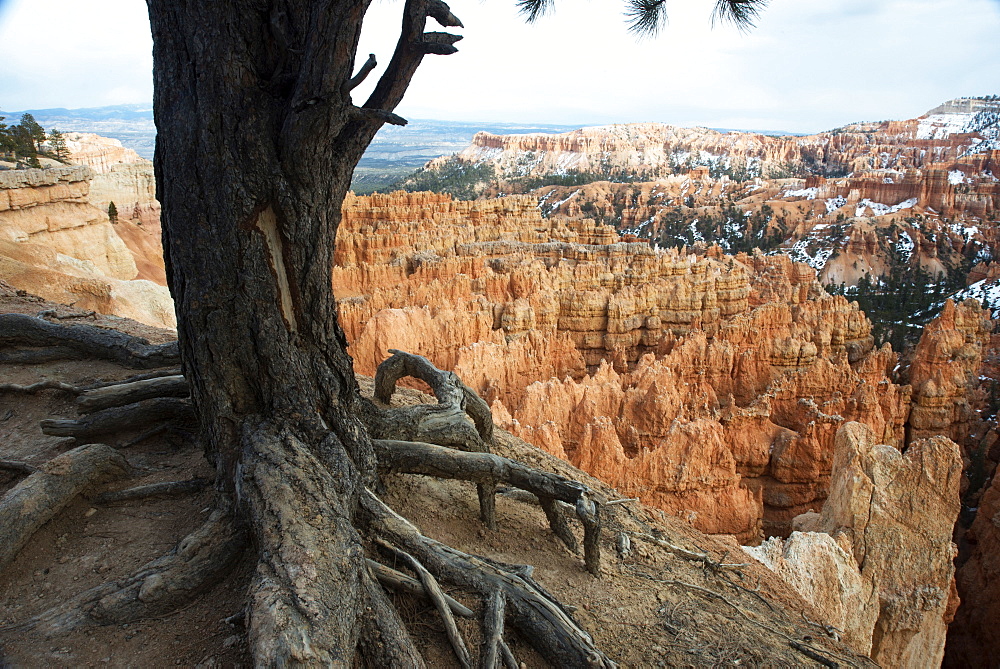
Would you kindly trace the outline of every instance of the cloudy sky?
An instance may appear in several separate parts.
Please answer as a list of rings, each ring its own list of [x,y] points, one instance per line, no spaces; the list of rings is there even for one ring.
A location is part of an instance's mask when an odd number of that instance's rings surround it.
[[[710,26],[711,0],[668,1],[670,23],[657,38],[638,40],[626,32],[621,3],[614,0],[556,1],[556,12],[533,25],[524,25],[511,0],[451,0],[452,8],[466,26],[458,55],[426,58],[399,112],[412,118],[576,124],[653,121],[684,125],[807,132],[828,129],[851,121],[912,118],[949,98],[1000,93],[1000,0],[772,0],[753,32],[742,34],[729,26]],[[78,107],[151,102],[151,45],[143,0],[0,0],[0,109]],[[362,41],[361,60],[373,51],[382,64],[388,61],[397,33],[402,0],[374,0]]]

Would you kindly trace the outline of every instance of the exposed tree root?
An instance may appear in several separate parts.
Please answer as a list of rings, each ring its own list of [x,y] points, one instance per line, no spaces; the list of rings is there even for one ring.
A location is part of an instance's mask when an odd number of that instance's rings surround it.
[[[72,312],[61,315],[57,309],[46,309],[38,312],[37,315],[38,318],[52,318],[58,320],[65,320],[79,318],[90,318],[96,316],[96,312],[91,310],[78,312]]]
[[[151,346],[146,340],[116,331],[88,325],[64,325],[51,323],[40,318],[21,314],[0,314],[0,346],[16,345],[46,348],[49,355],[57,354],[61,357],[91,357],[110,360],[127,367],[148,369],[178,364],[180,360],[177,342]],[[44,356],[37,356],[39,360],[32,360],[31,351],[21,351],[14,354],[23,353],[24,362],[40,362]],[[16,361],[9,358],[10,354],[6,354],[8,361]]]
[[[350,488],[352,464],[338,443],[328,443],[315,449],[329,454],[323,461],[292,430],[264,421],[243,429],[244,468],[238,491],[245,503],[260,556],[250,594],[249,639],[254,657],[272,664],[305,663],[350,665],[358,644],[357,603],[364,600],[368,574],[361,539],[352,524],[352,511],[345,503],[357,494]]]
[[[35,630],[47,636],[59,636],[82,626],[115,624],[162,615],[186,603],[195,595],[218,582],[227,572],[246,546],[246,533],[233,517],[228,501],[221,497],[207,522],[179,542],[174,550],[148,563],[131,575],[119,581],[110,581],[80,594],[61,605],[13,627],[22,630]]]
[[[529,576],[526,570],[469,555],[428,538],[409,522],[397,514],[371,493],[365,493],[361,507],[367,525],[375,534],[406,550],[436,577],[479,592],[484,598],[501,591],[510,607],[512,622],[539,652],[552,664],[563,667],[614,667],[614,663],[595,646],[590,635],[578,626],[567,611]]]
[[[400,379],[408,376],[422,380],[429,385],[438,401],[437,405],[419,405],[393,408],[386,411],[385,422],[394,422],[395,416],[405,416],[416,419],[412,434],[406,435],[410,441],[424,441],[468,451],[482,451],[482,445],[491,446],[493,439],[493,425],[491,413],[487,404],[472,390],[465,385],[456,374],[438,369],[425,357],[391,349],[392,356],[381,363],[377,369],[374,396],[381,403],[388,405],[396,385]],[[467,431],[468,418],[472,419],[476,432],[474,436]],[[392,425],[393,429],[398,432],[402,426]],[[407,438],[399,435],[398,439]]]
[[[454,373],[440,370],[424,357],[392,349],[390,357],[381,363],[376,372],[374,398],[384,405],[388,405],[398,380],[408,376],[422,380],[429,385],[439,403],[387,408],[364,416],[372,438],[425,442],[470,452],[490,453],[493,441],[493,421],[488,405]],[[496,529],[495,494],[496,482],[487,479],[477,481],[481,520],[491,529]]]
[[[126,441],[121,442],[117,444],[118,448],[125,449],[130,448],[148,439],[164,433],[174,433],[185,437],[186,441],[190,443],[195,443],[199,440],[193,432],[171,422],[159,424],[145,431]]]
[[[483,635],[479,667],[483,669],[496,669],[501,656],[500,646],[503,640],[504,626],[504,615],[505,601],[502,593],[498,590],[487,597],[483,615]]]
[[[91,444],[76,448],[60,455],[47,462],[40,471],[33,473],[9,491],[0,501],[0,570],[8,566],[35,532],[83,490],[98,483],[126,475],[129,467],[124,459],[114,448],[101,444]]]
[[[47,419],[40,422],[43,433],[48,435],[84,439],[145,427],[152,424],[176,420],[193,421],[195,417],[194,411],[190,401],[176,398],[158,397],[127,405],[96,411],[76,420],[70,419]]]
[[[134,376],[122,381],[101,382],[79,386],[55,380],[44,380],[29,385],[11,384],[0,384],[0,392],[34,394],[47,390],[55,390],[80,395],[96,396],[101,395],[100,390],[120,387],[139,388],[131,385],[143,381],[161,379],[165,377],[175,377],[172,381],[161,386],[153,385],[158,389],[154,392],[148,392],[145,388],[123,400],[103,406],[94,406],[94,401],[77,399],[81,407],[96,409],[120,405],[154,397],[186,397],[189,393],[188,385],[181,375],[178,367]],[[12,362],[8,358],[1,359],[6,362]],[[62,359],[66,356],[60,356],[55,359]]]
[[[381,584],[393,590],[416,596],[427,596],[426,592],[420,581],[387,566],[368,558],[367,564],[373,575]],[[445,593],[445,599],[453,614],[470,619],[476,615],[473,611]]]
[[[600,525],[597,506],[590,498],[590,488],[557,475],[539,471],[491,453],[467,453],[425,443],[389,440],[375,440],[375,445],[380,467],[396,472],[421,474],[444,478],[476,481],[503,482],[535,494],[541,502],[554,533],[572,549],[576,550],[576,542],[561,513],[555,506],[556,500],[573,504],[584,527],[585,562],[589,571],[595,575],[600,574]]]
[[[151,379],[161,378],[168,376],[176,376],[181,374],[181,370],[178,366],[169,368],[159,369],[134,375],[122,380],[117,380],[98,382],[81,387],[81,390],[88,390],[102,388]]]
[[[57,390],[77,394],[83,391],[79,387],[59,381],[51,380],[46,380],[29,385],[7,384],[0,384],[0,392],[12,392],[30,394],[34,394],[46,390]]]
[[[190,480],[158,483],[140,486],[112,492],[107,492],[98,496],[94,501],[99,504],[106,504],[152,497],[183,495],[201,491],[208,485],[209,481],[205,479],[192,479]]]
[[[0,470],[14,471],[22,474],[29,475],[39,471],[39,468],[22,461],[4,460],[0,460]]]
[[[401,550],[378,538],[376,542],[407,563],[418,575],[425,591],[435,606],[445,625],[446,633],[458,660],[464,669],[471,669],[472,661],[466,644],[456,624],[445,595],[434,576],[415,558],[405,551]]]
[[[404,667],[416,669],[423,669],[426,665],[399,616],[398,612],[375,580],[367,577],[364,582],[367,603],[361,617],[361,637],[358,649],[359,653],[371,667]],[[417,581],[417,588],[422,588]]]
[[[82,391],[77,398],[76,402],[81,413],[86,413],[125,405],[156,398],[184,398],[189,396],[189,385],[182,375],[174,375],[121,383]]]
[[[461,664],[470,668],[474,662],[452,616],[476,617],[477,613],[444,593],[438,579],[478,593],[482,598],[483,643],[479,653],[479,667],[518,666],[503,637],[506,618],[556,667],[614,666],[558,602],[531,578],[531,567],[508,565],[469,555],[429,539],[363,487],[346,448],[321,420],[298,416],[242,418],[240,425],[241,456],[234,493],[240,507],[233,509],[223,496],[209,521],[179,543],[176,549],[123,579],[93,588],[17,627],[60,636],[83,625],[116,623],[164,615],[219,580],[252,537],[258,557],[245,618],[252,654],[259,663],[351,666],[357,654],[373,666],[425,666],[421,657],[383,587],[429,597],[439,611]],[[578,544],[563,511],[572,508],[583,524],[585,562],[591,573],[599,574],[600,513],[587,486],[491,454],[492,419],[487,405],[453,374],[437,370],[424,358],[395,351],[376,378],[376,400],[387,403],[397,380],[408,374],[430,383],[439,403],[383,409],[370,402],[361,407],[371,434],[385,438],[373,442],[381,470],[465,480],[477,483],[484,523],[495,526],[494,495],[498,481],[532,493],[544,510],[554,533],[575,551]],[[159,375],[75,390],[81,410],[93,411],[78,420],[43,420],[44,433],[81,438],[193,417],[186,381],[180,375]],[[205,481],[180,481],[106,493],[97,499],[105,504],[163,494],[184,494],[204,487]],[[416,572],[418,580],[365,558],[375,544],[383,545]],[[115,454],[109,446],[90,446]]]
[[[730,570],[739,570],[751,565],[748,563],[724,563],[725,556],[719,560],[713,560],[705,553],[691,551],[675,545],[647,534],[636,534],[635,536],[642,540],[656,545],[682,558],[692,561],[701,563],[705,569],[717,574],[723,571]]]

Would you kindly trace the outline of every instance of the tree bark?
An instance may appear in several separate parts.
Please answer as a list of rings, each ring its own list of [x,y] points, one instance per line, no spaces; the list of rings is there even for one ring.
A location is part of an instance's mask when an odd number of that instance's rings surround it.
[[[348,88],[367,0],[197,2],[193,0],[147,0],[154,43],[154,111],[158,134],[154,164],[162,219],[167,279],[175,302],[182,365],[221,489],[237,498],[261,557],[251,595],[250,633],[256,657],[293,662],[350,663],[357,645],[368,577],[360,542],[353,525],[359,487],[375,479],[375,459],[367,433],[355,416],[357,389],[331,286],[336,233],[353,169],[383,120],[357,111]]]

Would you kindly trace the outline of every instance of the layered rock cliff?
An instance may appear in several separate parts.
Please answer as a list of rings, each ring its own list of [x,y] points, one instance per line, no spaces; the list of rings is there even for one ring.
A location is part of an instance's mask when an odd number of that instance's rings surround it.
[[[715,171],[736,171],[747,176],[776,177],[780,172],[799,171],[828,176],[878,169],[924,168],[934,163],[952,162],[972,154],[1000,148],[997,142],[997,114],[1000,102],[984,100],[956,100],[945,104],[914,120],[851,124],[828,132],[805,136],[773,136],[744,132],[720,132],[704,128],[682,128],[657,123],[625,124],[585,128],[562,134],[495,135],[484,132],[478,133],[467,148],[453,156],[428,162],[427,169],[439,169],[448,163],[463,165],[491,164],[501,179],[586,173],[645,178],[672,175],[700,165]]]
[[[103,174],[111,171],[115,166],[139,163],[149,163],[131,149],[124,147],[119,140],[90,133],[71,132],[63,134],[72,164],[89,166],[96,174]]]
[[[172,327],[174,323],[172,302],[164,285],[156,282],[163,274],[159,237],[123,217],[117,225],[110,223],[106,211],[90,203],[89,191],[94,172],[86,165],[42,170],[20,170],[0,171],[0,277],[13,286],[55,301],[73,305],[79,309],[124,315],[152,325]]]
[[[898,351],[914,343],[920,329],[948,295],[962,287],[972,266],[1000,255],[1000,171],[1000,103],[990,99],[960,99],[946,103],[917,119],[853,124],[825,133],[803,137],[775,137],[648,124],[587,128],[559,135],[478,135],[466,151],[428,163],[430,172],[490,167],[497,182],[483,193],[532,191],[543,203],[544,214],[591,219],[614,226],[625,240],[645,239],[662,246],[685,246],[696,251],[716,243],[729,254],[756,249],[783,253],[816,269],[822,283],[859,301],[875,322],[878,341],[891,341]]]
[[[866,274],[872,280],[908,268],[918,268],[931,277],[959,271],[967,273],[972,265],[1000,254],[1000,234],[995,223],[1000,217],[1000,183],[992,174],[992,166],[1000,166],[1000,151],[992,151],[981,164],[955,163],[927,169],[865,171],[838,180],[824,178],[734,181],[727,178],[712,178],[697,171],[652,182],[624,184],[600,182],[579,186],[545,186],[534,191],[549,214],[594,219],[615,226],[620,232],[667,246],[716,244],[731,252],[758,248],[781,251],[819,271],[823,283],[855,285]]]
[[[904,662],[918,654],[938,658],[944,627],[956,604],[944,562],[960,477],[952,472],[959,451],[943,439],[915,440],[922,435],[982,436],[975,387],[988,353],[990,324],[977,304],[949,305],[905,369],[914,387],[895,382],[896,355],[887,347],[874,347],[869,319],[849,300],[820,290],[814,270],[783,255],[725,254],[716,246],[694,253],[623,240],[613,228],[584,217],[542,216],[536,200],[527,195],[460,203],[445,195],[424,193],[348,197],[338,238],[334,284],[342,321],[358,371],[370,374],[392,347],[415,351],[456,372],[491,403],[498,424],[705,532],[734,535],[751,544],[769,535],[789,535],[799,515],[822,510],[824,536],[801,544],[769,544],[767,560],[793,575],[818,560],[833,580],[818,580],[809,598],[862,649],[868,642],[885,662]],[[29,221],[45,220],[50,245],[64,244],[63,227],[113,229],[116,264],[106,256],[101,271],[137,274],[135,248],[87,200],[87,172],[77,171],[62,176],[25,173],[0,192],[0,226],[16,244],[30,243]],[[919,468],[932,472],[943,499],[937,520],[907,520],[891,506],[898,497],[910,506],[928,494]],[[934,549],[903,578],[886,573],[890,552],[926,539]],[[865,436],[854,457],[840,456],[843,426],[855,420]],[[72,205],[78,216],[51,229],[43,207]],[[989,592],[993,564],[986,554],[974,562]],[[870,486],[842,491],[862,478],[837,478],[846,470],[866,473]],[[130,306],[111,300],[99,307],[122,314]],[[120,299],[119,285],[106,278],[109,297]],[[919,592],[905,589],[922,578],[931,584]],[[874,537],[885,535],[896,543],[873,546]],[[859,463],[853,470],[837,464],[843,458]],[[913,527],[928,529],[927,535],[911,536]],[[868,511],[859,505],[868,491]],[[871,607],[876,593],[883,606]]]

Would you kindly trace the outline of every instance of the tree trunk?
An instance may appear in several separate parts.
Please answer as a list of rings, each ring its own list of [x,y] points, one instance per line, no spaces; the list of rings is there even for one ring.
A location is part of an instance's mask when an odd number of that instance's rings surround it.
[[[154,47],[157,196],[162,205],[163,241],[168,281],[175,303],[183,367],[222,491],[235,496],[261,557],[252,591],[251,636],[259,659],[349,664],[355,652],[366,593],[373,590],[354,523],[360,490],[375,479],[375,460],[370,439],[355,414],[357,387],[331,288],[335,238],[353,169],[374,135],[400,99],[425,51],[414,46],[413,35],[422,34],[429,5],[443,5],[436,0],[406,1],[402,35],[391,65],[363,109],[353,105],[350,96],[354,58],[368,0],[248,0],[222,3],[185,0],[148,0]]]
[[[154,43],[154,112],[158,131],[155,164],[167,277],[175,303],[182,363],[222,497],[235,499],[235,515],[247,529],[259,557],[250,593],[247,628],[257,664],[351,666],[358,654],[374,666],[422,666],[418,652],[367,563],[364,541],[392,531],[448,575],[484,571],[462,577],[487,596],[503,585],[513,618],[555,663],[573,667],[597,657],[601,666],[613,666],[554,600],[532,582],[461,553],[438,555],[403,520],[388,522],[387,509],[373,495],[377,461],[369,428],[385,439],[422,439],[487,453],[493,425],[487,405],[449,373],[441,372],[419,357],[398,353],[380,375],[380,398],[387,401],[400,375],[437,377],[438,406],[388,410],[360,397],[332,289],[335,236],[354,167],[382,123],[406,123],[392,113],[425,54],[453,54],[458,36],[424,30],[428,16],[445,26],[462,25],[442,0],[405,0],[399,42],[368,101],[356,107],[349,93],[376,65],[373,57],[352,77],[359,35],[369,0],[240,0],[225,3],[184,0],[147,0]],[[494,524],[494,475],[515,471],[495,457],[478,478],[483,519]],[[599,535],[598,518],[584,486],[558,489],[576,501],[589,538]],[[587,566],[599,573],[598,550],[588,544]],[[204,569],[183,578],[200,587]],[[113,599],[134,604],[131,590]],[[445,598],[436,593],[445,617],[450,616]],[[420,578],[428,592],[434,577]]]

